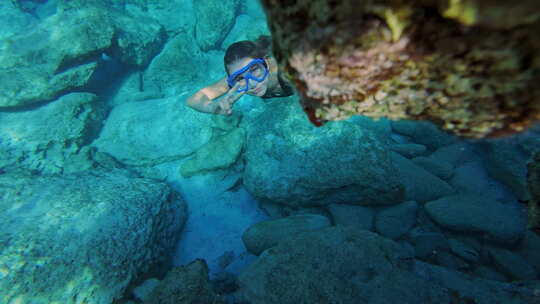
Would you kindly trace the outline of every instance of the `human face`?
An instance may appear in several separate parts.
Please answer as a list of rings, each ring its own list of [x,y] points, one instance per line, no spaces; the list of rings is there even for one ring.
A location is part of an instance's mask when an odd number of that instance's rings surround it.
[[[246,94],[257,96],[263,96],[266,92],[268,88],[268,72],[266,62],[262,59],[258,59],[247,57],[236,61],[228,65],[229,81],[230,86],[237,84],[240,84],[240,90],[247,88]]]

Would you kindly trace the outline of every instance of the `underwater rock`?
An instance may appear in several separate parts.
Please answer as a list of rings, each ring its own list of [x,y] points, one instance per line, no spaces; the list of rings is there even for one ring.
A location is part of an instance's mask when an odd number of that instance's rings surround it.
[[[520,200],[526,201],[530,199],[530,194],[527,185],[527,155],[522,151],[518,145],[513,143],[509,140],[496,140],[498,141],[484,143],[485,158],[484,165],[490,176],[509,187],[513,194]]]
[[[418,204],[413,201],[409,201],[383,209],[378,213],[375,219],[375,228],[378,233],[385,237],[393,239],[397,239],[405,234],[415,225],[417,216]]]
[[[194,153],[193,157],[189,159],[180,166],[180,173],[185,177],[190,177],[194,175],[221,169],[227,168],[233,165],[239,158],[243,149],[245,141],[245,131],[241,128],[237,128],[223,135],[217,136],[201,147]]]
[[[187,87],[192,90],[193,83],[200,83],[203,79],[207,82],[208,74],[207,69],[201,68],[209,64],[197,45],[195,38],[189,33],[181,33],[170,39],[165,45],[163,49],[151,62],[142,77],[142,82],[140,86],[144,92],[153,91],[166,92],[170,91],[174,88],[178,90],[181,87]]]
[[[455,194],[457,195],[448,196],[425,204],[425,209],[432,219],[440,225],[446,228],[457,231],[474,233],[475,232],[482,233],[485,240],[506,244],[514,244],[519,241],[524,237],[526,230],[526,216],[525,212],[517,202],[509,202],[501,203],[479,194]]]
[[[209,280],[208,267],[204,260],[198,259],[185,266],[176,267],[169,271],[166,276],[155,289],[154,289],[143,303],[146,304],[176,304],[201,303],[224,304],[226,303],[225,299],[214,291]]]
[[[193,2],[196,20],[197,20],[195,27],[195,37],[200,48],[204,51],[220,47],[221,43],[225,38],[235,23],[235,15],[239,7],[240,0],[222,0],[218,1],[212,0],[198,0]]]
[[[443,180],[447,180],[451,178],[454,173],[453,170],[453,166],[449,163],[443,160],[438,160],[431,157],[417,157],[412,159],[415,164],[419,166]]]
[[[205,115],[197,112],[185,106],[183,100],[174,97],[172,98],[125,103],[114,108],[109,115],[99,137],[92,143],[99,151],[108,153],[123,163],[138,166],[150,166],[161,163],[181,159],[191,154],[210,140],[212,136],[212,115]]]
[[[303,233],[283,241],[266,251],[240,274],[239,281],[240,289],[239,298],[252,304],[267,303],[370,303],[366,300],[378,289],[376,283],[377,279],[391,273],[400,260],[408,256],[398,244],[367,231],[359,231],[354,228],[346,228],[342,226],[335,226],[316,231]]]
[[[534,154],[534,155],[527,165],[527,188],[530,193],[531,197],[528,203],[528,208],[529,228],[540,228],[540,163],[540,151]]]
[[[0,175],[0,221],[2,225],[0,232],[0,303],[69,303],[78,302],[102,304],[111,303],[122,296],[129,284],[141,274],[149,271],[160,263],[167,262],[186,219],[185,202],[165,184],[146,179],[129,177],[124,171],[118,170],[107,172],[94,170],[59,176],[42,177],[25,173],[7,174]]]
[[[31,29],[31,27],[35,26],[38,21],[34,15],[22,13],[21,12],[17,4],[10,1],[0,1],[0,41],[8,41],[4,40],[15,34]],[[2,46],[0,46],[0,50],[3,50]]]
[[[260,35],[270,35],[267,25],[266,19],[264,15],[259,18],[255,18],[248,15],[243,14],[239,15],[235,19],[235,23],[233,27],[221,44],[221,48],[225,50],[232,44],[238,41],[247,40],[255,41]],[[256,3],[259,1],[250,1]]]
[[[389,148],[393,151],[407,158],[412,158],[426,154],[426,147],[422,145],[418,144],[392,144]]]
[[[403,135],[410,137],[413,143],[420,144],[426,146],[429,150],[433,151],[446,146],[453,144],[457,142],[457,137],[451,135],[442,131],[433,124],[429,122],[423,121],[399,120],[395,121],[391,121],[392,130],[397,133]]]
[[[534,267],[530,265],[527,261],[517,254],[505,249],[501,248],[492,247],[487,249],[491,258],[497,270],[502,273],[514,280],[532,280],[537,279],[537,273]]]
[[[353,205],[341,204],[331,204],[326,207],[331,214],[332,222],[335,225],[352,226],[359,230],[373,230],[374,214],[375,213],[373,209],[369,207],[357,206]]]
[[[535,267],[536,271],[540,274],[540,254],[539,256],[540,248],[540,236],[533,231],[528,230],[526,233],[525,237],[522,242],[518,252],[527,262]]]
[[[319,230],[330,226],[330,222],[329,219],[321,215],[311,214],[305,214],[303,215],[295,215],[279,219],[263,221],[255,224],[248,228],[242,235],[242,239],[247,250],[254,255],[259,255],[268,249],[287,239],[294,237],[303,232]]]
[[[533,303],[532,290],[506,284],[473,278],[465,274],[424,263],[413,259],[410,252],[397,243],[367,231],[359,231],[352,227],[335,226],[312,232],[306,232],[282,242],[265,252],[242,272],[239,278],[238,300],[256,304],[281,303],[279,304],[317,303],[370,304],[405,303],[477,303],[481,304],[496,303]]]
[[[394,173],[404,187],[405,189],[405,199],[422,203],[449,195],[456,191],[446,182],[417,165],[412,161],[395,152],[390,152],[390,156],[394,167],[396,169]]]
[[[523,131],[535,121],[540,120],[540,88],[537,84],[540,80],[540,41],[537,35],[540,30],[540,2],[533,0],[510,2],[491,0],[361,1],[302,0],[298,1],[262,0],[274,41],[274,52],[279,63],[300,92],[304,109],[314,123],[319,124],[329,120],[340,120],[355,114],[396,119],[429,120],[451,133],[466,137],[479,138]]]
[[[245,154],[246,168],[244,172],[244,184],[249,192],[257,198],[292,207],[309,206],[321,206],[336,203],[359,205],[389,205],[401,202],[403,198],[403,189],[396,175],[386,146],[378,140],[378,136],[368,129],[364,129],[351,122],[334,122],[317,129],[307,121],[301,108],[294,99],[266,101],[266,109],[250,122],[245,124],[247,135],[247,142]]]
[[[120,60],[123,64],[145,66],[161,47],[164,41],[163,28],[152,19],[146,18],[143,23],[129,15],[120,14],[83,3],[84,8],[59,10],[55,15],[43,20],[30,30],[15,34],[6,39],[2,47],[3,56],[0,57],[0,82],[3,86],[0,96],[0,109],[25,106],[52,100],[68,92],[81,89],[89,83],[103,53],[107,53]]]
[[[478,263],[479,259],[479,254],[476,249],[468,244],[467,244],[456,239],[449,239],[448,242],[450,246],[451,252],[455,254],[466,261],[474,264]]]
[[[96,95],[87,93],[71,93],[39,108],[26,111],[0,112],[0,167],[7,171],[17,168],[23,168],[43,173],[67,173],[86,170],[92,167],[91,152],[87,145],[97,134],[104,114],[98,105],[98,99]]]

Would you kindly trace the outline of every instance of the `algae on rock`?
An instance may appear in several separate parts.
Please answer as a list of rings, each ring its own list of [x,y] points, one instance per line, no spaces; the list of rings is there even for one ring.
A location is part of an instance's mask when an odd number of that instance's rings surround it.
[[[535,121],[540,120],[540,47],[538,36],[540,30],[540,2],[533,0],[516,2],[468,0],[382,1],[337,1],[321,0],[296,2],[263,0],[274,42],[274,52],[283,69],[296,85],[301,95],[304,108],[314,124],[347,118],[354,114],[395,119],[430,120],[449,132],[466,137],[479,138],[523,131]]]

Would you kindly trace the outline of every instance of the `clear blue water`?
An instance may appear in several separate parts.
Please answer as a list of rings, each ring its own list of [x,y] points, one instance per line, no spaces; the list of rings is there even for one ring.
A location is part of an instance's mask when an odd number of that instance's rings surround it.
[[[258,1],[201,1],[197,0],[137,1],[3,0],[0,5],[0,224],[0,303],[173,303],[179,299],[156,291],[170,269],[193,269],[193,260],[204,259],[209,271],[199,273],[203,280],[179,276],[178,280],[230,303],[491,303],[530,303],[539,303],[540,237],[527,229],[527,162],[540,147],[540,132],[537,127],[516,136],[495,140],[469,141],[446,134],[428,122],[394,122],[357,116],[317,128],[310,123],[298,103],[298,95],[268,99],[246,94],[234,102],[231,116],[208,113],[187,102],[198,92],[212,96],[229,91],[218,84],[228,76],[223,64],[226,51],[233,43],[270,35],[265,15]],[[172,286],[188,297],[189,289],[179,283]],[[200,294],[198,303],[212,303]]]

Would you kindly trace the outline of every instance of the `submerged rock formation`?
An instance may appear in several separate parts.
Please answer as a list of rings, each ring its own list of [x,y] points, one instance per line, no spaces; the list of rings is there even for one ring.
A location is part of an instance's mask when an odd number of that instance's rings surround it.
[[[26,108],[48,102],[70,92],[89,91],[87,86],[99,78],[97,72],[104,60],[109,60],[111,56],[126,66],[143,67],[159,52],[165,41],[165,30],[157,21],[146,16],[134,16],[107,9],[106,5],[100,6],[93,2],[87,4],[75,1],[71,2],[59,2],[56,14],[36,23],[36,25],[12,34],[4,38],[0,50],[0,82],[2,86],[0,93],[0,111]],[[15,16],[19,14],[13,7],[7,7]]]
[[[148,179],[130,177],[128,172],[117,170],[108,172],[94,170],[86,172],[45,177],[24,172],[0,174],[0,219],[3,227],[0,236],[0,303],[111,303],[122,296],[128,285],[140,275],[153,269],[157,264],[165,262],[172,252],[187,216],[186,204],[182,198],[167,185]]]
[[[536,85],[540,80],[540,44],[537,34],[540,30],[540,2],[533,0],[515,2],[467,0],[385,1],[331,1],[327,0],[297,1],[263,0],[274,40],[274,53],[287,74],[295,83],[302,97],[302,103],[312,122],[320,124],[326,121],[344,119],[354,114],[395,119],[430,120],[456,135],[478,138],[522,131],[540,118],[540,88]]]

